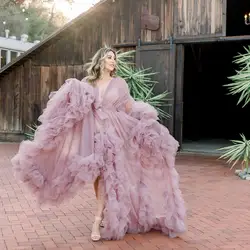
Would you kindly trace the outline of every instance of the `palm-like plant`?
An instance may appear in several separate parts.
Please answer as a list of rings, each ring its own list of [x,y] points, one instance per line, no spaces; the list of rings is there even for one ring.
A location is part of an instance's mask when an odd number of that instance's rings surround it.
[[[241,161],[242,167],[244,169],[248,172],[250,157],[250,140],[247,140],[245,136],[243,134],[239,135],[241,136],[242,140],[232,140],[230,141],[234,144],[233,145],[221,148],[218,150],[224,151],[223,155],[219,156],[221,157],[219,158],[228,159],[227,162],[230,164],[232,164],[231,169],[240,161]]]
[[[169,96],[170,94],[167,90],[162,93],[157,95],[154,92],[154,88],[156,84],[160,84],[158,82],[152,79],[154,75],[158,74],[157,72],[153,72],[151,68],[144,69],[135,67],[133,62],[130,62],[133,60],[135,51],[131,51],[123,52],[118,51],[118,66],[117,75],[125,79],[129,85],[131,96],[136,100],[140,100],[150,104],[158,111],[160,119],[167,119],[171,116],[165,111],[165,107],[169,106],[169,100],[170,102]]]
[[[34,136],[34,134],[37,128],[37,124],[33,123],[35,124],[30,125],[32,126],[27,125],[28,129],[29,127],[30,132],[28,133],[26,133],[24,134],[26,139],[31,140],[33,140]]]
[[[240,95],[237,104],[238,105],[242,103],[244,108],[250,101],[250,45],[248,48],[244,47],[246,54],[238,54],[233,62],[238,65],[240,69],[236,70],[236,74],[228,78],[233,82],[223,85],[229,89],[229,94],[234,95]],[[228,159],[229,164],[233,163],[231,169],[240,161],[242,165],[242,170],[236,170],[236,172],[240,177],[244,179],[249,174],[250,146],[250,141],[246,139],[246,137],[242,134],[240,134],[242,140],[232,140],[233,145],[218,149],[224,151],[220,158]]]
[[[117,75],[125,79],[128,83],[131,95],[135,100],[141,100],[148,103],[154,107],[158,112],[160,120],[170,118],[170,115],[164,109],[171,104],[167,103],[171,100],[167,97],[171,94],[167,91],[166,91],[158,95],[154,94],[154,90],[155,84],[158,84],[158,82],[153,80],[153,76],[157,74],[157,72],[152,72],[151,68],[143,69],[139,69],[134,66],[133,60],[135,51],[130,51],[124,52],[118,51],[118,57],[117,55],[118,64]],[[33,139],[35,131],[37,127],[36,125],[31,125],[33,126],[28,126],[31,132],[25,134],[27,139]]]
[[[236,57],[235,55],[235,59],[233,62],[238,65],[240,69],[236,70],[236,74],[234,76],[228,77],[232,82],[228,84],[224,85],[225,86],[229,89],[229,94],[234,95],[240,94],[240,96],[237,105],[243,102],[244,102],[243,107],[245,107],[250,101],[250,46],[246,47],[244,47],[244,48],[246,52],[245,54],[241,54],[239,53]]]

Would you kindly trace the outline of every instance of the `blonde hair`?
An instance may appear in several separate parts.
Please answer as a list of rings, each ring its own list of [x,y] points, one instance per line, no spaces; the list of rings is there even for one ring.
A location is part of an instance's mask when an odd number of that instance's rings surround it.
[[[115,50],[109,47],[105,47],[99,49],[91,59],[92,60],[84,65],[84,69],[86,70],[88,75],[85,78],[92,86],[96,80],[100,78],[104,69],[104,60],[108,52],[113,52],[115,56],[115,61],[117,57],[117,54]],[[115,68],[111,73],[111,77],[115,76],[116,70],[116,66],[115,64]]]

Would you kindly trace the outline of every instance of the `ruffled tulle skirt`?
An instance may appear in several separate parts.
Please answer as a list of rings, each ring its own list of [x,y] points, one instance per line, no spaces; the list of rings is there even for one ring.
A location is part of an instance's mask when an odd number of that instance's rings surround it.
[[[71,132],[65,133],[65,138],[57,145],[64,145],[51,151],[41,153],[39,146],[32,142],[26,141],[22,143],[18,154],[12,161],[21,177],[36,195],[40,203],[47,203],[58,204],[66,199],[74,196],[80,188],[84,188],[85,183],[93,183],[99,175],[103,180],[105,200],[103,239],[120,239],[127,233],[141,233],[155,229],[159,230],[172,237],[185,231],[185,207],[179,187],[179,177],[174,167],[175,161],[175,155],[178,144],[165,127],[153,120],[144,123],[140,123],[131,130],[130,137],[125,141],[120,138],[112,127],[104,133],[96,133],[94,143],[94,153],[86,157],[81,157],[78,144],[82,124],[80,122]],[[57,166],[51,171],[48,167],[53,164]],[[18,169],[21,163],[23,167],[26,162],[26,168]]]
[[[54,102],[50,102],[45,112],[41,117],[42,124],[37,131],[34,141],[23,141],[20,146],[19,151],[12,161],[16,177],[27,185],[35,195],[39,203],[59,204],[68,198],[72,198],[78,191],[83,189],[86,183],[93,183],[99,175],[102,179],[105,202],[104,217],[104,227],[101,234],[104,239],[122,239],[126,233],[142,233],[155,229],[160,230],[167,235],[173,237],[186,231],[185,221],[186,211],[179,185],[179,176],[175,168],[175,158],[179,143],[170,135],[168,130],[157,122],[154,112],[150,112],[150,108],[138,104],[137,111],[128,115],[123,112],[110,111],[106,116],[106,127],[98,133],[94,131],[94,115],[91,109],[92,97],[89,93],[87,88],[83,89],[74,87],[74,98],[69,104],[64,97],[69,91],[67,86],[61,90],[62,94],[54,97]],[[82,102],[81,96],[85,96],[84,105],[89,108],[81,108]]]

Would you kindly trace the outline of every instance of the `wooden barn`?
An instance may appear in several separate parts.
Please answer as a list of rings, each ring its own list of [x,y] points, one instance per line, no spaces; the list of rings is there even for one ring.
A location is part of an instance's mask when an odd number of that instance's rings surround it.
[[[160,92],[166,89],[172,93],[172,106],[169,111],[172,116],[167,125],[171,133],[181,142],[214,139],[230,139],[242,131],[247,135],[247,128],[242,118],[250,111],[236,106],[236,98],[226,95],[226,89],[222,86],[229,81],[227,77],[234,73],[233,57],[239,52],[243,51],[243,46],[247,45],[250,38],[250,28],[244,20],[244,15],[250,13],[250,3],[246,0],[113,0],[103,0],[21,56],[0,70],[0,140],[15,141],[22,139],[27,125],[32,124],[40,114],[48,99],[49,92],[58,88],[66,78],[73,77],[80,79],[84,76],[83,65],[101,45],[108,44],[116,48],[128,50],[132,49],[136,50],[136,66],[151,67],[159,73],[156,77],[160,83],[156,91]]]

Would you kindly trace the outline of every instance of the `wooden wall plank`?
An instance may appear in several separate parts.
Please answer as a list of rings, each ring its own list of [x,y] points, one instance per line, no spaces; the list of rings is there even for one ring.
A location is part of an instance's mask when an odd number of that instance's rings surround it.
[[[174,18],[175,22],[174,29],[174,37],[189,36],[221,36],[225,35],[225,26],[223,14],[225,11],[225,0],[174,0]]]
[[[40,67],[33,66],[32,69],[32,78],[31,76],[32,89],[31,93],[32,97],[31,105],[32,113],[32,123],[37,123],[37,120],[41,113],[42,112],[41,107],[40,99],[41,93],[41,82],[40,84],[41,74],[40,76],[41,71]]]
[[[6,83],[6,76],[0,83],[0,131],[3,130],[4,113],[5,99],[4,101],[5,95],[5,93],[4,93],[6,86],[5,87]]]
[[[64,85],[64,83],[66,79],[66,66],[57,66],[57,88],[58,90],[63,83]]]
[[[12,118],[13,116],[12,123],[12,130],[17,131],[19,130],[19,126],[18,128],[20,117],[19,118],[20,110],[20,83],[19,72],[19,68],[15,68],[12,75],[13,87],[13,104],[12,102],[13,113]]]
[[[12,113],[8,114],[8,111],[12,109],[10,109],[10,104],[11,94],[12,90],[9,81],[10,83],[10,73],[7,77],[6,82],[6,87],[4,93],[5,98],[3,113],[4,118],[3,123],[3,129],[4,131],[8,131],[8,123],[10,123],[9,118],[10,117],[12,117]],[[13,124],[9,124],[10,127]]]
[[[23,94],[22,100],[23,102],[23,122],[25,123],[24,126],[24,131],[28,131],[27,125],[30,125],[30,123],[32,119],[32,113],[31,100],[32,100],[30,95],[31,77],[31,70],[32,64],[30,59],[24,63],[24,74],[23,90],[22,88]]]
[[[50,91],[50,81],[49,77],[50,67],[47,67],[45,66],[40,68],[40,79],[41,88],[40,93],[41,93],[40,97],[40,101],[41,109],[44,109],[46,106],[48,99]]]
[[[168,103],[173,105],[165,109],[171,116],[171,118],[162,122],[168,127],[170,132],[173,133],[174,126],[174,115],[175,81],[175,55],[176,47],[174,44],[172,47],[169,45],[151,45],[149,46],[142,46],[137,49],[137,66],[145,68],[151,68],[155,72],[160,72],[154,76],[153,75],[153,79],[159,82],[154,89],[155,93],[159,94],[167,90],[170,92],[169,98],[172,100]]]
[[[179,43],[176,47],[176,68],[175,75],[176,73],[175,90],[175,102],[174,107],[175,105],[174,116],[174,137],[179,141],[180,147],[182,147],[182,143],[183,135],[182,137],[183,131],[183,93],[184,73],[184,59],[185,61],[184,55],[185,57],[184,50],[184,45],[180,44]]]

